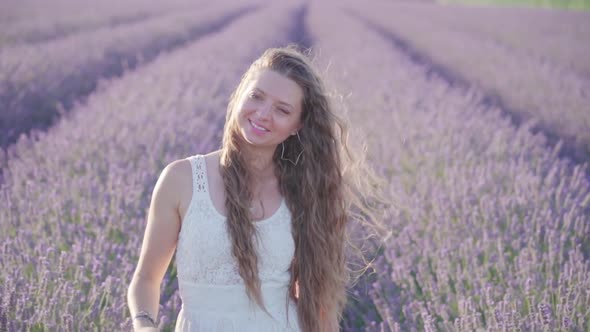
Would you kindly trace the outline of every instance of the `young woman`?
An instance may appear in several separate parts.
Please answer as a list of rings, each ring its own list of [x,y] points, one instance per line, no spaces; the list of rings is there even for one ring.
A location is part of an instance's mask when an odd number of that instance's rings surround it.
[[[351,154],[347,142],[347,130],[343,121],[335,114],[324,84],[308,58],[293,46],[267,49],[248,69],[229,101],[221,150],[172,162],[162,171],[154,190],[139,261],[128,291],[128,302],[135,330],[148,331],[158,313],[159,287],[175,249],[180,293],[183,305],[176,322],[176,331],[337,331],[347,298],[346,289],[351,277],[346,263],[347,221],[375,225],[377,206],[385,202],[377,191],[380,183],[359,155]]]

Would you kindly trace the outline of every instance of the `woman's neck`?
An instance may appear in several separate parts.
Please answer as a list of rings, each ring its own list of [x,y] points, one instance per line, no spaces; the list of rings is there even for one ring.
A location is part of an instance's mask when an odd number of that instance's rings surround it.
[[[269,180],[274,180],[275,176],[273,158],[275,148],[264,148],[248,146],[244,146],[240,148],[244,157],[244,161],[253,181],[258,184],[260,184]],[[222,155],[226,153],[222,153]]]
[[[260,182],[264,179],[269,179],[274,177],[274,166],[273,159],[274,149],[269,149],[249,148],[245,150],[244,158],[249,171],[256,182]]]

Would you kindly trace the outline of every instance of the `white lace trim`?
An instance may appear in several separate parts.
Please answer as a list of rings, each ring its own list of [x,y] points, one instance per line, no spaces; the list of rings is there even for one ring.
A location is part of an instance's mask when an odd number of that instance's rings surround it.
[[[207,177],[205,171],[205,167],[206,167],[204,158],[199,158],[198,163],[195,157],[193,157],[188,160],[192,163],[191,164],[193,172],[193,180],[194,178],[193,186],[195,192],[202,193],[207,193]]]

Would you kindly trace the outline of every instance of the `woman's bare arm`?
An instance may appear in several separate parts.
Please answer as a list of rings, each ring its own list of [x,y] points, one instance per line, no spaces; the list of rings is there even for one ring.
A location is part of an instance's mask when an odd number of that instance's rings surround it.
[[[127,292],[127,301],[132,318],[140,311],[147,311],[153,319],[157,321],[160,296],[160,285],[176,247],[180,225],[180,218],[178,210],[180,199],[180,189],[183,184],[181,174],[182,160],[177,160],[165,167],[157,181],[152,196],[140,256],[132,279]],[[134,329],[138,330],[143,326],[149,326],[149,322],[143,319],[133,320]]]

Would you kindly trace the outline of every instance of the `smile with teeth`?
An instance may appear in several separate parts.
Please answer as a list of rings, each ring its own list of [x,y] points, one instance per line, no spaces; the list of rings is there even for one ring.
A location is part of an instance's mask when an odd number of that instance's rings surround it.
[[[268,132],[269,130],[265,128],[259,126],[252,121],[250,120],[251,125],[255,128],[259,130]]]

